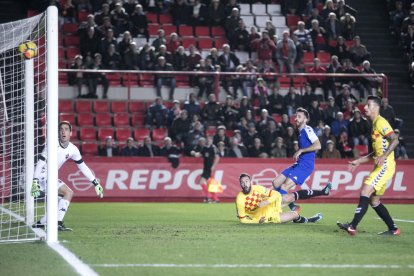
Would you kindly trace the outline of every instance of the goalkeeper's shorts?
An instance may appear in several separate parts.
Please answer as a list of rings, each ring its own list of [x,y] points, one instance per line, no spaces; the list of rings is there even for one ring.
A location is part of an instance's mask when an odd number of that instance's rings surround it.
[[[41,191],[46,192],[47,188],[47,182],[46,177],[39,179],[39,183]],[[66,185],[64,182],[59,179],[58,180],[58,184],[57,182],[58,190],[61,186]]]

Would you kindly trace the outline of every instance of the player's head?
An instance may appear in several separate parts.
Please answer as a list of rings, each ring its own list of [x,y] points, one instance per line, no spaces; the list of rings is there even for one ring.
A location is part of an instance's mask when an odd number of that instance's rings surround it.
[[[69,121],[61,121],[59,124],[59,139],[61,143],[65,143],[70,141],[70,138],[72,134],[72,127]]]
[[[242,189],[244,194],[249,194],[251,190],[251,179],[250,175],[246,173],[242,173],[239,178],[240,185]]]
[[[295,123],[298,128],[299,128],[306,124],[309,119],[309,114],[307,110],[301,107],[300,107],[296,109],[295,119]]]
[[[380,108],[381,104],[381,100],[379,97],[375,96],[369,96],[367,99],[366,105],[364,107],[365,112],[366,116],[372,119],[374,119],[379,113]]]

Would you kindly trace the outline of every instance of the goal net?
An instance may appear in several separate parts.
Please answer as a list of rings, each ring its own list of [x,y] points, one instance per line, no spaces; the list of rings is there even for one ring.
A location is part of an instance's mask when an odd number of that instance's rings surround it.
[[[0,25],[0,161],[0,242],[17,242],[37,240],[45,236],[45,232],[30,226],[46,213],[46,198],[43,193],[39,198],[34,199],[30,194],[34,168],[40,154],[46,146],[48,77],[47,48],[48,39],[47,34],[47,13],[45,13],[26,19]],[[35,42],[37,49],[37,56],[29,59],[24,58],[18,48],[22,44],[29,41]]]

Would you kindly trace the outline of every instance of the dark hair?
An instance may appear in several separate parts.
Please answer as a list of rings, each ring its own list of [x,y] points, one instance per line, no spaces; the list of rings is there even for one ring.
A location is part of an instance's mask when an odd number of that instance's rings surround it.
[[[61,126],[65,124],[69,126],[70,131],[72,131],[72,126],[69,121],[61,121],[59,124],[59,130]]]
[[[300,112],[304,113],[305,117],[308,119],[309,119],[309,115],[308,111],[304,108],[302,107],[300,107],[296,109],[296,112]]]
[[[241,173],[239,177],[239,181],[244,177],[248,177],[251,181],[251,178],[249,174],[245,173]]]
[[[371,95],[372,96],[368,96],[367,101],[370,100],[374,102],[380,107],[381,105],[381,99],[380,97]]]

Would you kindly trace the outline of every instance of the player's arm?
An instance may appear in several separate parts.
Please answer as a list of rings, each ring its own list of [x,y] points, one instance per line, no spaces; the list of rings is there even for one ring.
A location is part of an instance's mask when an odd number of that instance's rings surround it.
[[[264,191],[264,195],[266,199],[261,201],[258,205],[260,208],[270,204],[276,201],[277,199],[277,192],[273,190],[269,189],[265,189]]]
[[[296,161],[302,153],[311,152],[315,152],[321,149],[321,145],[319,140],[316,134],[313,130],[314,129],[308,128],[310,129],[306,131],[306,133],[309,139],[312,144],[308,147],[307,148],[299,149],[294,155],[293,157]]]
[[[367,155],[363,156],[359,158],[349,162],[349,169],[351,172],[358,166],[363,163],[365,163],[370,161],[374,158],[373,157],[374,152],[372,152]]]
[[[31,190],[31,195],[35,198],[40,196],[41,189],[39,184],[39,180],[42,172],[45,168],[47,164],[46,163],[46,158],[42,155],[41,154],[35,168],[33,178]]]
[[[220,157],[216,151],[215,155],[215,159],[214,157],[213,163],[211,169],[213,171],[215,167],[218,163],[220,159]]]
[[[387,135],[385,135],[385,137],[389,142],[389,146],[386,151],[382,155],[375,158],[375,164],[379,166],[382,166],[385,160],[388,156],[390,154],[393,152],[399,143],[399,140],[397,135],[392,131]]]

